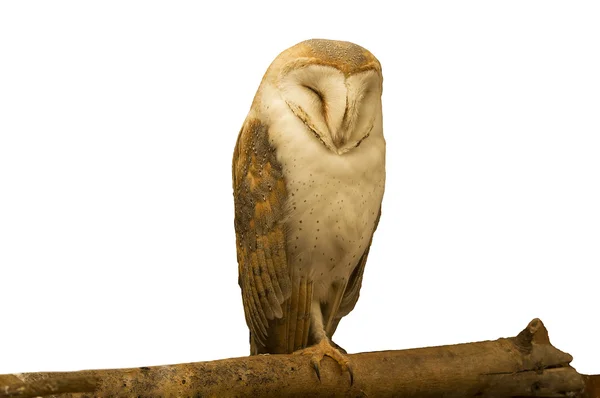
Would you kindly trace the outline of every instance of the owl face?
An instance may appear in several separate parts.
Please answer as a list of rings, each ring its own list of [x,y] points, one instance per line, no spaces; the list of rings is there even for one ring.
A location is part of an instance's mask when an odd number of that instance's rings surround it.
[[[370,134],[374,126],[376,118],[381,112],[381,75],[372,69],[347,76],[337,68],[326,65],[313,64],[288,72],[279,82],[279,91],[290,109],[330,150],[340,153],[344,153],[355,147]]]
[[[298,44],[285,51],[276,58],[265,75],[265,80],[274,86],[289,109],[306,127],[305,133],[314,134],[329,150],[340,155],[355,148],[374,131],[381,130],[381,109],[382,77],[380,64],[374,56],[364,48],[348,42],[318,39],[313,39]]]

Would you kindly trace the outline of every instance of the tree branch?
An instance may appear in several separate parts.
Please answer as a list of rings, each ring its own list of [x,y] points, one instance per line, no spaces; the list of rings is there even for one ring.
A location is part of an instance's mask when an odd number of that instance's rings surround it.
[[[546,328],[539,319],[535,319],[516,337],[473,343],[395,351],[384,351],[349,355],[354,371],[354,385],[350,384],[348,373],[342,373],[337,363],[328,358],[322,361],[321,382],[317,379],[308,357],[301,355],[263,355],[206,362],[126,369],[92,370],[76,372],[28,373],[0,376],[0,398],[11,397],[23,398],[53,395],[59,397],[104,397],[125,396],[148,397],[254,396],[269,397],[292,396],[350,396],[457,397],[600,397],[600,377],[580,375],[569,364],[572,360],[571,356],[550,345]]]

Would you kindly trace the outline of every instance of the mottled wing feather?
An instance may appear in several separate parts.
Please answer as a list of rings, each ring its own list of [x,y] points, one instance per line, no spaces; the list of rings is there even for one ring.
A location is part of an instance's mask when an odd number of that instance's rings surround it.
[[[286,187],[281,167],[276,158],[274,148],[269,144],[267,128],[257,120],[247,120],[239,134],[233,157],[233,185],[235,208],[235,224],[239,274],[239,283],[241,288],[246,320],[255,344],[264,347],[268,339],[273,337],[269,330],[274,320],[284,317],[284,303],[290,296],[292,292],[287,260],[284,227],[282,221],[286,196]]]
[[[296,278],[292,278],[293,282],[293,289],[292,298],[290,301],[290,311],[286,315],[288,319],[285,335],[287,333],[287,349],[279,351],[290,353],[300,349],[305,348],[308,344],[308,337],[310,326],[310,310],[312,301],[313,285],[313,281],[304,276]]]
[[[359,260],[357,265],[352,273],[344,290],[341,302],[335,314],[331,314],[332,319],[325,319],[323,324],[328,325],[325,333],[331,338],[335,331],[341,319],[353,310],[358,300],[362,283],[364,271],[374,233],[378,225],[381,215],[381,208],[380,208],[369,243],[365,251]]]

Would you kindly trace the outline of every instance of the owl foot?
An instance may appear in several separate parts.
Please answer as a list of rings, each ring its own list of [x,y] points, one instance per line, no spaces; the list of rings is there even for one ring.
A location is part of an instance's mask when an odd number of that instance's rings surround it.
[[[353,385],[354,376],[352,367],[347,357],[340,352],[341,347],[338,346],[334,347],[330,341],[326,337],[317,344],[313,346],[294,352],[295,355],[307,355],[311,357],[311,363],[320,382],[321,380],[320,363],[326,355],[327,356],[335,360],[340,365],[342,372],[348,371],[350,378],[350,384]]]

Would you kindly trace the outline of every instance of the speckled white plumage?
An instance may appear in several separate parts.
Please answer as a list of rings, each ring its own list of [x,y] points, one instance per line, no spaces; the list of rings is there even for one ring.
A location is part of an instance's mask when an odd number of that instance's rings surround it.
[[[269,137],[284,171],[288,190],[288,201],[285,221],[288,240],[287,244],[288,262],[293,279],[303,276],[314,282],[312,302],[331,306],[339,296],[341,290],[332,287],[342,284],[341,293],[364,251],[368,248],[380,209],[385,186],[385,141],[383,136],[380,102],[374,113],[373,124],[368,136],[359,146],[339,154],[327,148],[293,112],[275,87],[265,84],[262,90],[260,116],[269,126]],[[350,86],[349,96],[355,92]],[[310,314],[315,318],[321,314]]]

